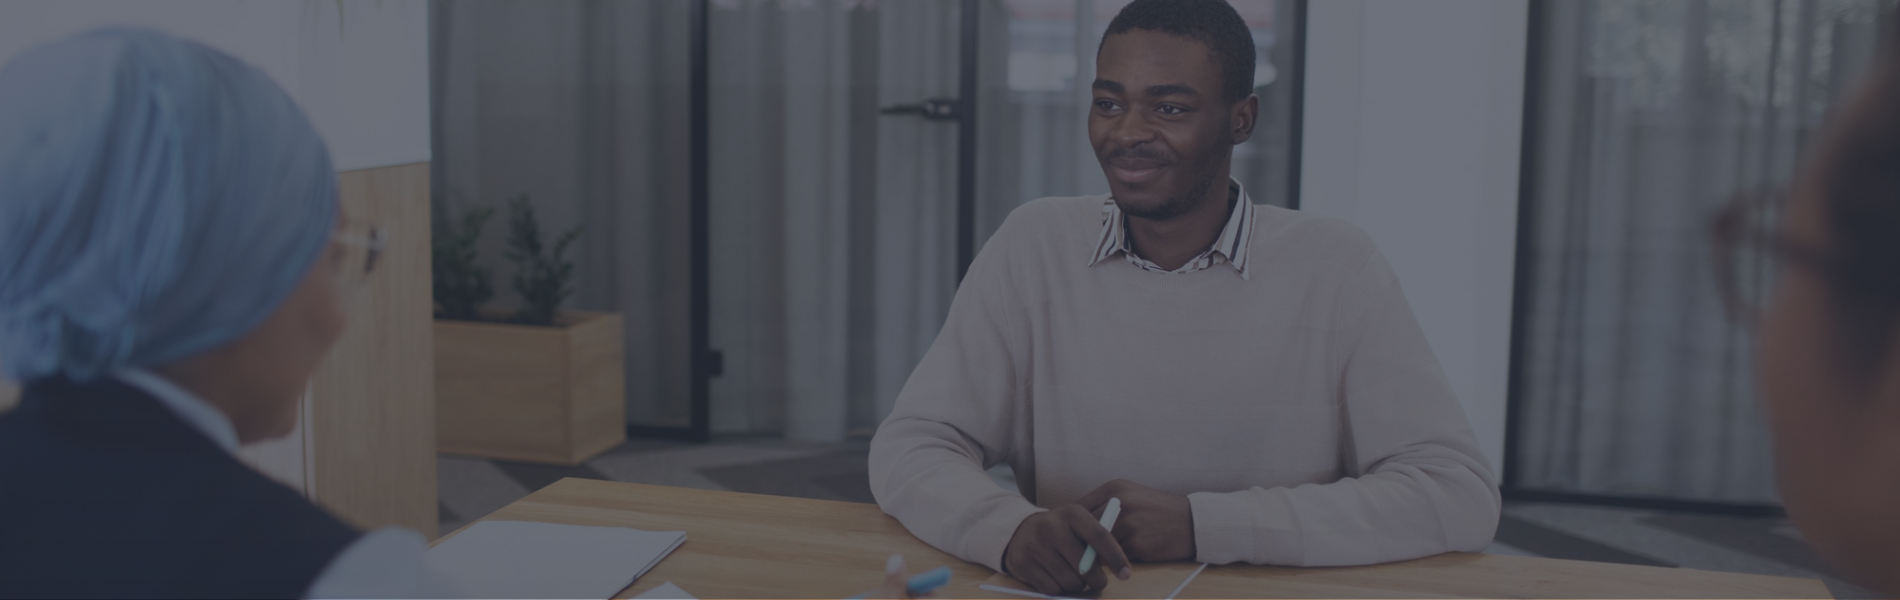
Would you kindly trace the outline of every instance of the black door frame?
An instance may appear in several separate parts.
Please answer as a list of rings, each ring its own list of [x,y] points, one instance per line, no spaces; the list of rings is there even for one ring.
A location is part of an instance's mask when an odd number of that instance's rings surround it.
[[[690,414],[688,426],[681,427],[628,424],[626,428],[628,437],[670,439],[697,442],[710,441],[710,381],[723,367],[723,358],[710,349],[710,117],[709,40],[710,0],[692,0],[689,22],[689,162],[689,313],[689,352],[691,357]]]

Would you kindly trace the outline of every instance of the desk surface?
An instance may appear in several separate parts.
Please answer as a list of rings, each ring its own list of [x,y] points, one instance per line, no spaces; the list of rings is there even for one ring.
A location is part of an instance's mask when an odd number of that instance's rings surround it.
[[[986,567],[951,557],[923,543],[873,505],[566,478],[483,518],[688,532],[685,544],[616,598],[625,598],[671,581],[699,598],[846,598],[872,588],[880,578],[886,556],[903,553],[913,572],[947,564],[955,571],[951,585],[941,594],[951,598],[1009,598],[978,589],[977,584],[1006,580]],[[1596,598],[1829,598],[1827,588],[1816,580],[1484,554],[1451,553],[1407,562],[1348,568],[1293,568],[1234,565],[1209,567],[1178,597],[1193,598],[1591,597]],[[1104,598],[1166,596],[1194,565],[1139,565],[1131,582],[1113,582]]]

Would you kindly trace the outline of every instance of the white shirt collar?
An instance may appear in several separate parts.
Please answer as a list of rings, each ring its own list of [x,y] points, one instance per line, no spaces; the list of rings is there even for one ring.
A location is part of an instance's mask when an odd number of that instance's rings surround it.
[[[1103,213],[1104,219],[1096,250],[1087,266],[1092,266],[1117,254],[1123,254],[1129,262],[1147,271],[1163,273],[1188,273],[1205,269],[1224,262],[1228,264],[1244,279],[1249,279],[1248,258],[1252,235],[1254,206],[1239,182],[1230,178],[1230,191],[1238,198],[1219,236],[1210,248],[1177,269],[1170,271],[1135,254],[1132,250],[1123,215],[1111,194],[1104,197]]]
[[[228,452],[235,453],[239,445],[238,437],[229,418],[218,409],[195,395],[164,378],[143,369],[132,368],[114,374],[117,379],[156,398],[180,418]]]

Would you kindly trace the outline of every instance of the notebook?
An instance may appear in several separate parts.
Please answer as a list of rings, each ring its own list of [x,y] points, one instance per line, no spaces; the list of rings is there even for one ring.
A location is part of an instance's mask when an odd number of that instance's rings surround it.
[[[1193,563],[1137,563],[1133,565],[1134,575],[1129,581],[1121,581],[1110,575],[1107,588],[1099,595],[1093,597],[1105,600],[1118,599],[1173,599],[1200,571],[1204,565]],[[1022,591],[1029,591],[1031,587],[1003,573],[998,573],[981,584],[996,587]]]
[[[628,528],[583,526],[517,521],[482,521],[429,550],[425,556],[431,567],[477,598],[608,598],[630,585],[686,540],[685,531],[652,532]]]

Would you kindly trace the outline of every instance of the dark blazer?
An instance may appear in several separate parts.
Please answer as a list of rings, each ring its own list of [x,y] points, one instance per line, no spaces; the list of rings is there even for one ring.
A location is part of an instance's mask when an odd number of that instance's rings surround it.
[[[0,597],[226,597],[301,598],[328,563],[360,534],[295,492],[248,467],[143,391],[111,379],[81,384],[55,377],[29,385],[15,411],[0,417]]]

